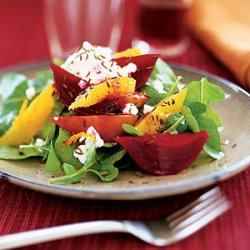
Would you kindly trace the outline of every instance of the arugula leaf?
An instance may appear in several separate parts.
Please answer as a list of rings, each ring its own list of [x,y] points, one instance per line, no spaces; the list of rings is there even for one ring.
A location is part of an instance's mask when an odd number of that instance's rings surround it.
[[[212,157],[216,159],[218,159],[220,158],[221,148],[221,137],[216,124],[213,120],[203,115],[201,115],[196,118],[199,125],[199,127],[201,131],[204,130],[208,133],[209,137],[208,141],[207,142],[204,147],[204,149],[208,155],[209,154]]]
[[[34,138],[30,144],[25,144],[19,145],[19,149],[23,151],[25,150],[27,152],[34,152],[32,151],[36,152],[36,151],[40,152],[42,157],[44,161],[47,157],[51,149],[51,147],[48,142],[49,141],[45,141],[45,142],[41,144],[36,142]]]
[[[44,71],[37,73],[34,79],[30,81],[29,82],[29,86],[31,86],[35,88],[37,94],[41,93],[44,88],[50,84],[54,83],[53,82],[53,75],[52,71]]]
[[[113,165],[122,158],[126,153],[127,152],[123,149],[110,155],[103,155],[102,158],[99,158],[97,163],[92,166],[92,167],[87,170],[90,171],[91,171],[98,175],[99,178],[103,181],[108,182],[113,180],[118,176],[119,172],[118,168],[117,168]]]
[[[71,178],[70,183],[72,183],[72,184],[80,182],[82,178],[82,177],[81,173],[79,176],[77,173],[77,169],[75,169],[75,167],[69,164],[65,163],[63,165],[63,169],[67,177]],[[72,178],[70,177],[73,176]],[[51,180],[53,180],[52,178]]]
[[[205,112],[205,116],[213,120],[217,126],[217,127],[221,127],[222,125],[221,119],[220,118],[217,113],[214,112],[210,106],[207,106],[207,111]]]
[[[194,81],[187,85],[187,94],[185,99],[185,103],[186,107],[182,111],[185,117],[188,122],[189,127],[195,132],[199,130],[205,130],[209,135],[209,139],[206,144],[204,148],[207,154],[216,159],[220,158],[221,150],[221,139],[220,134],[218,131],[218,127],[221,126],[221,121],[219,117],[212,109],[210,105],[214,102],[222,101],[225,97],[225,93],[220,87],[216,85],[211,82],[209,82],[207,78],[203,78],[199,81]]]
[[[142,92],[142,93],[147,95],[150,96],[150,97],[147,102],[146,104],[151,105],[149,106],[154,106],[158,104],[166,95],[167,94],[162,94],[160,93],[151,86],[147,85],[146,85],[144,86],[139,90]]]
[[[116,152],[109,154],[107,154],[101,150],[97,152],[96,151],[97,155],[95,157],[90,159],[81,169],[77,170],[72,168],[72,164],[70,168],[67,164],[66,166],[68,171],[65,176],[63,176],[58,178],[50,179],[49,183],[75,183],[85,178],[86,174],[89,172],[91,172],[97,175],[102,181],[107,182],[113,181],[118,175],[119,174],[119,170],[113,165],[122,158],[126,153],[127,152],[123,149]]]
[[[187,124],[185,118],[184,120],[184,116],[180,114],[175,114],[177,115],[170,115],[166,121],[165,120],[164,127],[164,133],[173,132],[183,133],[187,128]]]
[[[33,86],[36,91],[36,96],[49,84],[53,81],[52,72],[48,71],[39,73],[34,80],[28,80],[24,75],[17,73],[8,73],[3,75],[0,80],[0,91],[2,99],[2,103],[0,106],[0,136],[6,132],[11,126],[12,121],[16,119],[21,106],[23,102],[26,98],[26,91],[29,87]]]
[[[190,101],[192,102],[197,101],[206,105],[208,105],[213,102],[216,102],[221,101],[225,98],[225,94],[223,90],[218,86],[208,81],[207,78],[203,78],[199,81],[194,81],[187,85],[187,94],[185,100],[189,102]]]
[[[79,168],[83,166],[82,165],[73,155],[74,151],[74,147],[71,145],[63,147],[63,143],[71,136],[71,134],[65,130],[64,130],[60,128],[58,137],[55,143],[55,147],[54,149],[56,154],[60,160],[61,162],[69,164]]]
[[[167,63],[165,63],[162,59],[158,59],[156,63],[153,71],[150,78],[146,84],[146,85],[141,88],[140,91],[145,94],[146,94],[150,97],[147,102],[148,105],[153,106],[157,105],[162,99],[166,97],[167,93],[174,93],[178,91],[178,89],[177,85],[180,79],[176,77],[174,73]],[[152,85],[154,81],[159,80],[163,85],[163,89],[167,92],[165,93],[159,93]]]
[[[17,73],[13,72],[9,72],[11,73],[6,73],[1,76],[0,79],[0,93],[2,101],[4,101],[12,94],[16,87],[28,79],[22,74]]]
[[[48,155],[48,156],[45,166],[45,170],[49,173],[55,173],[59,171],[60,171],[61,167],[61,165],[60,161],[57,156],[53,148],[53,145],[51,145],[51,149]]]
[[[0,159],[7,160],[21,160],[33,157],[43,157],[44,153],[43,151],[36,149],[21,149],[18,147],[12,147],[4,146],[0,146]]]
[[[204,104],[196,101],[192,102],[189,102],[187,105],[187,106],[190,110],[194,116],[197,116],[206,112],[208,107],[206,107],[208,106]]]
[[[12,93],[9,93],[9,96],[5,95],[6,99],[4,99],[2,104],[0,108],[0,135],[4,134],[7,129],[10,128],[12,122],[18,115],[20,109],[23,102],[26,98],[25,91],[28,87],[28,82],[25,80],[18,84],[15,89],[13,89]]]
[[[142,135],[136,128],[129,124],[125,123],[123,124],[122,125],[122,129],[127,133],[134,136],[142,136]]]
[[[163,60],[159,58],[156,63],[153,71],[149,80],[148,84],[149,84],[158,79],[159,80],[164,83],[169,83],[173,84],[176,80],[176,78],[175,74],[168,64],[163,61]]]
[[[50,120],[46,120],[43,126],[39,135],[42,139],[48,140],[52,140],[54,137],[56,129],[56,125],[52,122]],[[54,96],[55,104],[55,105],[52,111],[50,116],[59,116],[62,112],[64,108],[64,106],[59,100],[57,95]]]
[[[205,112],[205,116],[212,119],[216,122],[217,126],[221,126],[221,121],[217,114],[211,109],[210,104],[214,102],[218,102],[224,100],[225,96],[225,94],[223,90],[218,86],[208,81],[207,78],[203,78],[199,81],[194,81],[187,85],[187,94],[185,100],[186,105],[189,106],[189,102],[198,102],[207,105],[207,111]]]
[[[182,81],[183,77],[179,76],[178,76],[175,81],[171,87],[171,89],[170,87],[166,96],[167,97],[169,97],[177,92],[178,92],[178,85],[181,79]]]
[[[192,113],[189,107],[188,107],[184,105],[181,112],[184,116],[186,120],[188,125],[193,132],[195,132],[195,133],[200,131],[198,122],[197,121],[195,117]]]
[[[103,146],[105,148],[111,148],[117,145],[117,143],[115,142],[105,142]]]

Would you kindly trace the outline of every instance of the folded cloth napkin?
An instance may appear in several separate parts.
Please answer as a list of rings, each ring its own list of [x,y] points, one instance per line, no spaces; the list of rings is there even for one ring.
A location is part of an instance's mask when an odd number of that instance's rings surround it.
[[[219,60],[230,69],[239,81],[242,86],[250,92],[250,0],[194,0],[193,6],[190,12],[190,27],[195,36],[208,48],[212,51]]]

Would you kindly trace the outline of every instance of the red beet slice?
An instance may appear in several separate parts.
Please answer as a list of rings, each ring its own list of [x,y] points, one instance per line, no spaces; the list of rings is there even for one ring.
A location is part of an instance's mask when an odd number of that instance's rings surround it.
[[[53,72],[54,77],[55,87],[58,93],[60,100],[65,106],[69,106],[81,92],[83,92],[89,85],[89,84],[85,82],[78,77],[74,75],[60,67],[54,64],[50,64],[51,68]],[[80,82],[85,84],[81,84],[81,88],[79,85]]]
[[[116,61],[119,66],[123,67],[129,64],[129,63],[133,63],[137,65],[137,70],[136,72],[131,74],[131,78],[132,76],[136,81],[136,89],[138,89],[143,86],[145,85],[151,75],[152,72],[156,62],[160,55],[158,54],[147,54],[138,56],[130,57],[125,57],[113,59],[115,61]]]
[[[50,117],[51,121],[62,128],[74,134],[85,131],[92,125],[100,135],[102,139],[106,142],[114,141],[114,138],[124,134],[122,127],[122,123],[127,123],[133,125],[139,117],[136,115],[93,115],[89,116],[70,116]]]
[[[182,171],[190,166],[195,160],[197,158],[208,138],[207,132],[203,131],[193,134],[189,133],[177,134],[162,134],[150,135],[146,134],[143,136],[138,137],[126,136],[117,137],[115,141],[125,148],[128,153],[137,164],[141,168],[146,172],[150,174],[157,175],[167,175],[176,174]]]

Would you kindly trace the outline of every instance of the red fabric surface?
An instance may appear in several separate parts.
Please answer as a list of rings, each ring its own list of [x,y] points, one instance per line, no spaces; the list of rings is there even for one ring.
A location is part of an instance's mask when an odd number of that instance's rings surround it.
[[[0,180],[0,235],[75,222],[102,219],[137,219],[156,218],[164,215],[178,208],[187,203],[203,191],[199,191],[183,195],[145,201],[99,201],[77,200],[52,196],[24,189],[10,184],[4,180]],[[42,2],[38,0],[0,0],[0,67],[5,67],[9,65],[47,59],[49,55],[42,18]],[[216,250],[227,249],[249,249],[250,215],[250,168],[240,174],[222,183],[218,184],[232,203],[231,210],[189,238],[172,246],[164,248],[169,250],[190,249]],[[105,234],[80,237],[32,246],[24,249],[101,249],[105,250],[122,249],[139,249],[152,250],[157,248],[146,244],[129,235],[121,234]],[[204,48],[192,37],[189,50],[182,56],[169,61],[197,67],[218,75],[235,82],[231,74]],[[124,36],[120,48],[126,48],[134,31],[130,27],[132,21],[129,19],[124,28]],[[126,7],[134,8],[130,1]]]

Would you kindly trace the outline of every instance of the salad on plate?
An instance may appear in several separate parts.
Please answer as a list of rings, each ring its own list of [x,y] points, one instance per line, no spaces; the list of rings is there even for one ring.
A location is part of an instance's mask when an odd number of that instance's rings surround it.
[[[40,159],[46,171],[51,174],[63,171],[61,176],[51,177],[49,183],[62,184],[73,184],[83,181],[89,174],[96,175],[101,181],[106,182],[114,181],[123,169],[139,170],[152,175],[175,175],[190,167],[201,154],[205,154],[212,159],[217,160],[223,157],[220,132],[222,128],[221,120],[212,108],[211,103],[222,101],[225,97],[223,90],[204,77],[184,85],[181,76],[176,76],[170,67],[162,60],[158,54],[142,54],[139,49],[130,49],[114,54],[109,48],[92,45],[88,42],[84,42],[79,50],[72,54],[64,61],[51,64],[51,71],[39,72],[33,79],[29,79],[24,75],[16,73],[6,73],[1,76],[0,83],[1,102],[0,107],[0,159],[18,161],[36,157]]]

